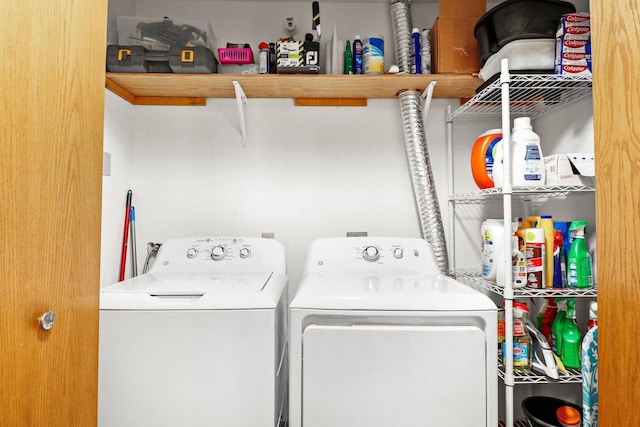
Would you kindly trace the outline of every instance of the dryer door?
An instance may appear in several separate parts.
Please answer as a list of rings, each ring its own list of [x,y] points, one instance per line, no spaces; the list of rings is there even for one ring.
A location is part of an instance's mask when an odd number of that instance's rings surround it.
[[[442,326],[370,325],[336,326],[309,325],[303,335],[302,426],[307,427],[376,427],[403,426],[456,427],[487,426],[487,374],[496,376],[495,372],[487,373],[485,333],[479,328],[474,326]]]

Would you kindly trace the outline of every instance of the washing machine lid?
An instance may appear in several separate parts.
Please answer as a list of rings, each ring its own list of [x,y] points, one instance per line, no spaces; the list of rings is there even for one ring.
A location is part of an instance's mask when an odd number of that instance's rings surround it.
[[[400,272],[380,275],[323,275],[319,274],[304,277],[289,307],[296,309],[360,310],[433,311],[443,311],[496,310],[496,306],[487,296],[472,288],[445,275],[428,273],[404,273]]]
[[[100,309],[107,310],[190,310],[275,308],[285,286],[286,279],[272,277],[273,272],[235,273],[166,273],[149,273],[120,282],[102,289],[100,297]]]

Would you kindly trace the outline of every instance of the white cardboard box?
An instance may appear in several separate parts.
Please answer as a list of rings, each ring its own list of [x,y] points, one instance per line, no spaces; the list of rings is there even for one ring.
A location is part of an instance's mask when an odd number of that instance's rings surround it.
[[[589,153],[565,153],[561,154],[556,154],[544,157],[546,177],[546,185],[585,185],[589,186],[594,185],[595,169],[595,159],[593,154]]]

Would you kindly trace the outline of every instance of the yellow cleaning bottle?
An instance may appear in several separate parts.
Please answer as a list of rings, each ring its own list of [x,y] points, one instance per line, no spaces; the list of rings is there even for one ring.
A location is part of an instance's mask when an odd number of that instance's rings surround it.
[[[519,237],[521,229],[523,237],[525,228],[533,228],[535,223],[535,228],[544,229],[545,260],[544,261],[545,287],[549,288],[553,287],[554,269],[554,247],[555,231],[552,217],[549,215],[543,215],[539,216],[531,216],[526,218],[523,223],[522,227],[519,228]]]

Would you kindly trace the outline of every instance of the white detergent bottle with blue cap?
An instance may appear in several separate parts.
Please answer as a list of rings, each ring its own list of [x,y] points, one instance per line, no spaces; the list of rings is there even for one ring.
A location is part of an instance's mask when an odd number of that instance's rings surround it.
[[[540,145],[540,138],[532,129],[531,122],[529,117],[519,117],[514,120],[514,125],[511,137],[511,143],[512,151],[511,155],[512,175],[512,186],[541,186],[545,184],[545,170],[544,159]]]

